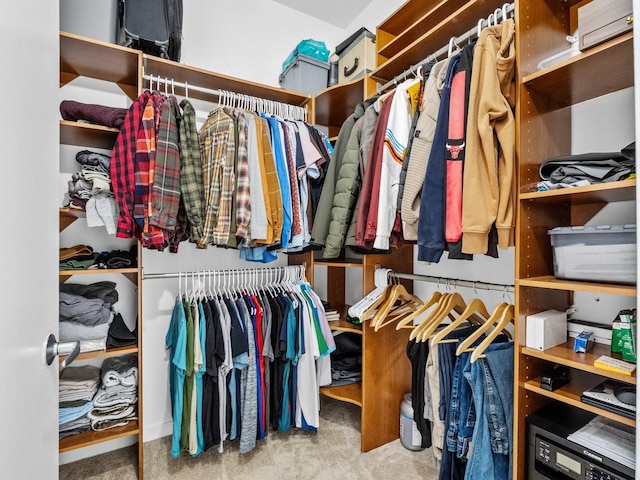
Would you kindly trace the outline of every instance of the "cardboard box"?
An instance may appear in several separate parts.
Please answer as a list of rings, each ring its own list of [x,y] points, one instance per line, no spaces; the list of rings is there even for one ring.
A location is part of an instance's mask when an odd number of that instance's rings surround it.
[[[589,331],[583,331],[575,338],[574,345],[574,351],[578,353],[585,353],[591,349],[593,345],[594,341],[594,337],[593,332]]]
[[[553,248],[554,275],[559,278],[566,279],[627,284],[636,284],[637,259],[636,248],[636,225],[616,225],[614,226],[597,226],[557,227],[548,232],[551,238],[551,244]]]
[[[307,94],[314,94],[326,88],[328,81],[328,76],[329,64],[327,63],[305,55],[297,55],[292,63],[281,74],[279,78],[279,83],[281,87],[291,91]]]
[[[375,35],[363,27],[336,47],[335,53],[339,56],[338,67],[339,71],[338,82],[341,83],[356,79],[374,69],[376,65],[376,58]]]
[[[567,313],[555,310],[548,310],[536,314],[527,316],[526,319],[526,347],[539,350],[544,350],[563,343],[567,342]]]
[[[579,42],[580,50],[584,50],[588,49],[633,29],[632,0],[594,0],[578,8],[578,22]]]

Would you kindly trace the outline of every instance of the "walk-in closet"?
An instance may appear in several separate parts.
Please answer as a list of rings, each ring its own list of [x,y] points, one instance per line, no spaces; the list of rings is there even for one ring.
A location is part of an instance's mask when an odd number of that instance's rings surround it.
[[[634,81],[640,66],[634,16],[640,0],[396,0],[262,1],[39,0],[9,4],[0,19],[6,49],[1,84],[8,108],[0,121],[4,174],[0,183],[7,208],[2,238],[6,339],[0,360],[5,389],[0,420],[7,434],[0,458],[3,479],[323,479],[633,479],[637,476],[637,232],[635,140],[640,130]]]

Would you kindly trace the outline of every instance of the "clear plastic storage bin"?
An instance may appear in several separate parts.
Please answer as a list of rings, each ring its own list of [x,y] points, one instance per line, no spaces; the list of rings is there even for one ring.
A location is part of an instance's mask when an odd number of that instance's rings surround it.
[[[548,232],[551,238],[551,244],[553,248],[554,274],[557,278],[565,279],[626,284],[636,284],[637,257],[636,248],[636,225],[615,225],[613,226],[580,226],[556,227]]]

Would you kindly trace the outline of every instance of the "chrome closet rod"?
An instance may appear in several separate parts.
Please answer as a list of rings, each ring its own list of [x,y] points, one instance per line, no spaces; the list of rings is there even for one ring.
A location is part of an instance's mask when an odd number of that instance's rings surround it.
[[[244,275],[249,274],[272,273],[276,272],[283,273],[290,271],[294,271],[299,268],[306,269],[306,263],[299,265],[290,265],[274,267],[244,268],[246,269],[207,270],[205,269],[196,271],[180,272],[152,273],[146,274],[143,271],[142,280],[155,279],[163,279],[178,278],[186,276],[209,275],[207,274],[222,275]]]
[[[428,282],[433,283],[437,283],[444,286],[461,287],[476,289],[499,291],[505,293],[514,293],[514,285],[499,284],[477,281],[473,281],[450,278],[430,276],[425,275],[404,273],[392,271],[388,273],[388,277],[394,277],[399,279],[403,279]]]
[[[435,60],[439,57],[448,53],[452,43],[455,44],[458,42],[462,43],[475,37],[477,37],[479,27],[482,28],[481,25],[483,21],[488,23],[488,19],[481,18],[478,22],[478,26],[469,30],[461,35],[452,37],[449,43],[416,64],[413,65],[400,74],[393,77],[394,78],[377,89],[378,94],[385,91],[389,88],[395,86],[399,81],[407,78],[409,74],[415,74],[420,66],[425,64],[430,60]],[[504,12],[508,15],[513,12],[515,8],[515,3],[507,4],[501,8],[494,11],[490,16],[496,15],[499,11],[502,15],[505,8]]]
[[[233,95],[240,100],[247,99],[254,101],[261,105],[268,106],[272,105],[279,106],[290,111],[300,111],[301,120],[306,121],[308,113],[308,107],[290,104],[239,93],[217,89],[212,89],[195,85],[188,84],[188,82],[181,82],[151,74],[144,73],[142,78],[150,83],[151,90],[155,81],[158,85],[158,91],[160,83],[164,84],[167,92],[175,87],[179,87],[184,89],[187,98],[189,90],[197,91],[203,93],[214,96],[224,97],[229,95]]]

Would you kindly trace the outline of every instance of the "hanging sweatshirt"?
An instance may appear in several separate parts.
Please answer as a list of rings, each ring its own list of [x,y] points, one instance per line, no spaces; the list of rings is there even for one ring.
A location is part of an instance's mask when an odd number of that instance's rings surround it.
[[[451,56],[441,96],[441,101],[432,147],[429,158],[421,198],[420,215],[418,227],[418,261],[433,262],[438,262],[445,248],[444,232],[445,228],[445,196],[446,162],[444,154],[448,131],[449,103],[453,74],[460,58],[460,53]]]
[[[449,57],[437,63],[432,67],[424,89],[423,104],[416,126],[412,147],[409,156],[402,200],[400,207],[404,238],[408,241],[416,241],[418,233],[418,221],[420,213],[420,199],[433,140],[440,104],[440,98],[449,62]]]
[[[382,152],[382,162],[379,187],[379,198],[374,249],[386,250],[390,248],[390,239],[396,216],[399,183],[401,170],[411,126],[412,115],[411,100],[417,98],[419,91],[419,84],[414,78],[404,82],[397,87],[391,102],[389,117],[384,136],[384,142]],[[415,87],[411,95],[408,90],[411,86]]]
[[[515,122],[513,110],[515,105],[515,27],[513,19],[506,19],[499,25],[485,28],[478,39],[473,64],[473,74],[469,104],[466,163],[464,172],[463,213],[463,236],[462,251],[466,253],[487,253],[489,232],[494,221],[497,228],[499,247],[505,249],[514,244],[516,179],[515,174]]]
[[[473,59],[474,44],[469,44],[462,49],[458,63],[454,70],[451,86],[447,137],[445,148],[446,167],[445,204],[445,238],[449,252],[449,258],[462,259],[472,259],[471,255],[461,254],[463,172],[465,157],[465,150],[467,110],[472,72],[471,71]]]

